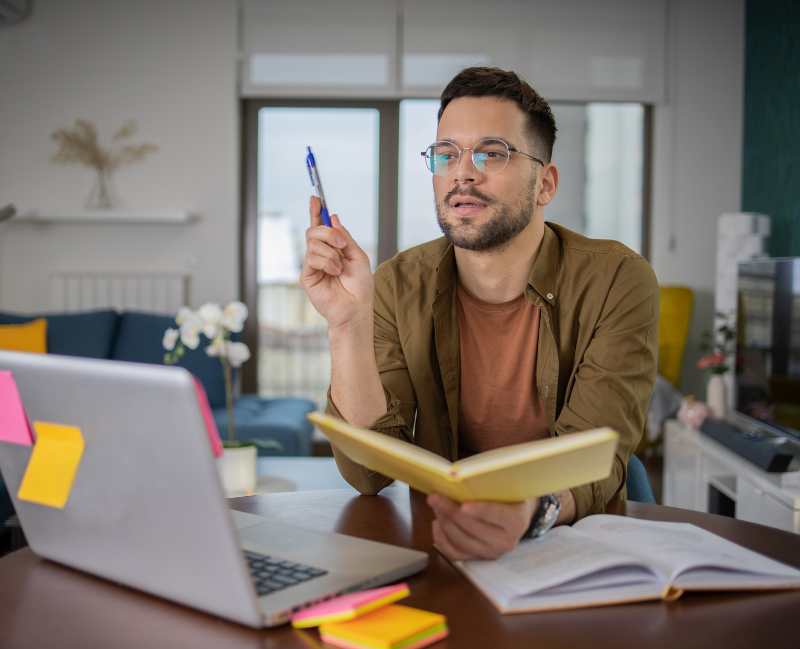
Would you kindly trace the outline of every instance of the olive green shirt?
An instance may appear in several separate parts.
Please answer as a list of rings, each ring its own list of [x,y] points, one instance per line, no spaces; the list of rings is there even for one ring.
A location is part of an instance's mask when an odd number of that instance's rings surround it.
[[[588,239],[559,225],[548,223],[529,275],[525,296],[541,308],[536,370],[536,383],[552,435],[563,435],[608,425],[621,435],[610,477],[572,489],[576,505],[576,519],[590,514],[616,510],[624,503],[627,460],[642,436],[656,374],[657,354],[658,290],[655,274],[644,258],[618,242]],[[457,268],[452,244],[442,237],[400,253],[379,266],[375,274],[374,305],[374,351],[387,402],[387,412],[369,427],[374,430],[407,440],[453,461],[458,457],[460,374],[459,330],[456,306]],[[392,481],[354,462],[334,447],[335,459],[344,478],[361,493],[375,494]],[[327,412],[341,417],[329,396]]]

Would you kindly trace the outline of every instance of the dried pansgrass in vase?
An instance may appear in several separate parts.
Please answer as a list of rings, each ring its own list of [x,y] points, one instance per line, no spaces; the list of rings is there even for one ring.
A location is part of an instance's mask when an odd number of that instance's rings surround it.
[[[114,206],[109,191],[108,183],[111,173],[120,167],[141,160],[158,150],[157,145],[147,143],[138,145],[127,144],[116,147],[105,148],[99,144],[96,126],[89,121],[78,119],[73,127],[59,129],[52,133],[51,137],[58,145],[58,150],[52,157],[53,162],[64,164],[80,164],[95,169],[97,173],[97,182],[86,207],[101,209],[109,209]],[[116,143],[131,138],[136,132],[137,128],[135,120],[129,120],[114,134],[112,142]]]

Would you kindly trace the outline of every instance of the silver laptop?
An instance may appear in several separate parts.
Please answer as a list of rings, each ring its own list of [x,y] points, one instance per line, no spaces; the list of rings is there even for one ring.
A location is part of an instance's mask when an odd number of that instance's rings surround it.
[[[19,500],[16,495],[33,447],[0,442],[0,467],[30,548],[40,556],[255,628],[285,623],[293,611],[333,595],[388,583],[422,570],[428,562],[426,553],[331,533],[319,533],[228,510],[190,374],[181,368],[45,355],[0,352],[0,370],[12,370],[30,421],[44,421],[80,427],[86,444],[66,507],[61,510]]]

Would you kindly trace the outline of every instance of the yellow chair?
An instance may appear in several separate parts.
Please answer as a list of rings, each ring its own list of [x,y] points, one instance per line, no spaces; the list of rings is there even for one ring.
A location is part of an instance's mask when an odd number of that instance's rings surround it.
[[[660,286],[659,342],[658,372],[674,386],[679,388],[684,353],[689,331],[693,306],[693,293],[691,289],[681,286]]]

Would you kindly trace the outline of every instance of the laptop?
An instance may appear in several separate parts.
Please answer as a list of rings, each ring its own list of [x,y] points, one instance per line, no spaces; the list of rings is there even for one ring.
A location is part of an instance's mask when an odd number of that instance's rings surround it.
[[[85,446],[66,506],[61,510],[21,500],[16,496],[33,448],[0,441],[0,468],[28,543],[38,556],[255,628],[286,623],[294,611],[339,594],[392,582],[422,570],[428,561],[427,553],[332,533],[320,533],[228,509],[190,373],[182,368],[51,355],[0,352],[0,370],[12,371],[29,420],[75,426],[81,429]]]

